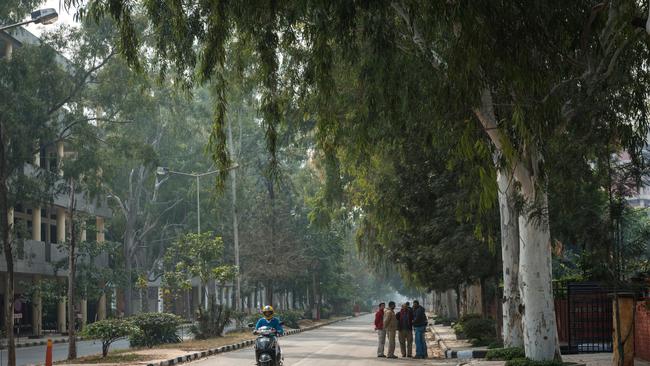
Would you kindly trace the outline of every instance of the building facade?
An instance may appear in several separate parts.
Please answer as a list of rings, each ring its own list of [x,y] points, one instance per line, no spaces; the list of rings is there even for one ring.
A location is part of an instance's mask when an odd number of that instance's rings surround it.
[[[66,302],[65,297],[56,304],[44,303],[40,294],[29,290],[35,288],[42,280],[63,284],[67,282],[67,270],[60,270],[57,264],[67,260],[68,255],[64,245],[69,239],[70,211],[68,195],[58,195],[44,203],[27,205],[17,204],[9,213],[9,219],[14,229],[12,233],[15,247],[14,272],[15,270],[14,322],[11,326],[13,331],[21,335],[41,336],[45,332],[65,332],[69,321],[78,322],[82,325],[88,322],[107,318],[107,299],[105,294],[94,300],[79,299],[75,301],[76,319],[67,319]],[[87,226],[81,225],[80,241],[104,241],[105,220],[111,216],[111,212],[103,200],[91,199],[82,193],[76,195],[75,216],[77,212],[87,219]],[[61,168],[65,159],[73,157],[73,152],[66,150],[65,141],[58,141],[55,146],[42,147],[39,152],[35,154],[33,162],[24,166],[25,175],[36,177],[40,173],[62,175]],[[0,58],[10,57],[12,50],[25,44],[39,44],[40,40],[22,27],[9,32],[0,31]],[[0,301],[4,304],[5,296],[7,262],[2,255],[0,262]],[[93,260],[92,266],[108,267],[108,254],[103,254]],[[60,55],[56,59],[63,67],[67,67],[67,60]],[[8,328],[4,317],[0,317],[0,323],[5,332]],[[93,237],[89,237],[86,227],[91,228]]]

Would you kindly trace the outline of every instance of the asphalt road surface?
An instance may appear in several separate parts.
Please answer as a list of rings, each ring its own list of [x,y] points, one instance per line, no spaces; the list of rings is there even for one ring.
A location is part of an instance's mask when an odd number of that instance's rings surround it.
[[[45,358],[46,346],[25,347],[16,348],[16,361],[17,366],[41,364],[45,363]],[[102,352],[101,341],[77,341],[77,353],[78,357],[99,354]],[[53,361],[59,361],[67,359],[68,343],[57,343],[53,345]],[[110,347],[111,351],[129,348],[129,342],[125,339],[114,342]],[[5,348],[0,351],[0,366],[7,366],[7,352]],[[177,333],[184,339],[188,338],[188,331],[185,328]]]
[[[16,353],[17,366],[40,364],[45,363],[45,356],[46,346],[37,346],[33,347],[25,347],[17,348]],[[78,357],[101,353],[101,341],[77,341],[77,353]],[[53,361],[65,360],[67,358],[68,344],[66,343],[53,344]],[[129,347],[129,340],[121,340],[111,344],[111,350],[124,349]],[[0,352],[0,365],[3,366],[7,365],[7,355],[5,349]]]
[[[430,365],[433,360],[396,359],[381,359],[376,357],[377,335],[372,329],[373,318],[372,314],[337,323],[332,325],[279,339],[283,352],[285,366],[339,366],[400,365]],[[225,353],[192,362],[187,366],[254,366],[254,351],[251,347],[243,350]],[[399,344],[395,353],[399,355]]]

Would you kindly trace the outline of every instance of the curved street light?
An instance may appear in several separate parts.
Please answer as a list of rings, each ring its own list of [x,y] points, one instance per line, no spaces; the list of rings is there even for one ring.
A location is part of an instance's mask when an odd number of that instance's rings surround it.
[[[192,177],[196,179],[197,191],[196,201],[197,207],[197,233],[201,234],[201,227],[200,204],[200,178],[206,176],[218,173],[225,170],[226,171],[239,168],[239,164],[235,164],[223,170],[216,170],[210,171],[203,173],[188,173],[170,170],[169,167],[161,166],[157,167],[156,172],[157,175],[163,177],[171,175],[179,175]]]
[[[54,23],[58,20],[58,15],[57,11],[53,8],[45,8],[31,12],[31,19],[25,21],[10,25],[0,26],[0,31],[2,31],[17,27],[23,25],[31,23],[41,24],[46,25]]]

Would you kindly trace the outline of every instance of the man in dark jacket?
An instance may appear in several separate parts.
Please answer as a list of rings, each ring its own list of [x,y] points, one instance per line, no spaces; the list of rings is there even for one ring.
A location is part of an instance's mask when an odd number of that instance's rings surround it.
[[[378,344],[377,357],[387,357],[384,355],[384,351],[386,336],[386,332],[384,328],[384,313],[385,303],[379,303],[379,308],[375,315],[375,319],[374,323],[375,329],[378,333]]]
[[[416,354],[415,358],[422,359],[427,358],[427,350],[426,346],[425,335],[426,327],[428,324],[426,313],[424,308],[420,306],[419,301],[415,300],[413,303],[413,323],[412,323],[415,333]]]
[[[409,303],[403,303],[400,311],[397,315],[398,322],[399,340],[400,348],[402,357],[412,357],[413,341],[413,327],[412,329],[413,314],[412,310],[408,307]]]

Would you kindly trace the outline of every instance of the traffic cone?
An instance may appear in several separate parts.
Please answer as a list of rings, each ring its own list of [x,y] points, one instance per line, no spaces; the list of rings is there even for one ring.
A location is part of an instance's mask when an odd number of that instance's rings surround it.
[[[52,366],[52,341],[53,340],[49,339],[47,341],[46,355],[45,362],[45,366]]]

